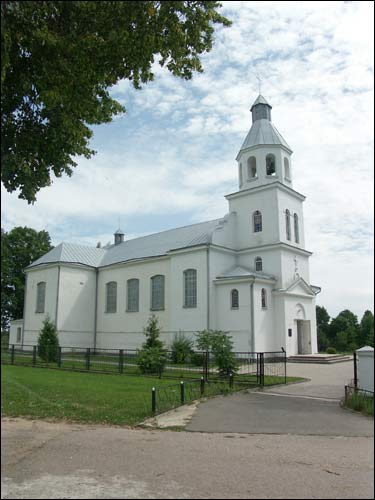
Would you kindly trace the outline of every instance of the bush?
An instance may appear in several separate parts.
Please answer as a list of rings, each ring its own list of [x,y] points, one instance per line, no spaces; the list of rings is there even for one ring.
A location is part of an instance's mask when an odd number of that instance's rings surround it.
[[[147,326],[144,330],[144,333],[146,337],[146,341],[142,346],[142,350],[139,351],[137,363],[142,373],[155,374],[161,375],[164,369],[167,359],[164,343],[159,339],[160,333],[160,329],[158,325],[158,318],[153,314],[149,319]]]
[[[326,353],[329,354],[336,354],[336,349],[333,347],[329,347],[326,349]]]
[[[53,322],[51,321],[49,316],[47,316],[43,323],[41,331],[38,338],[38,354],[41,359],[47,362],[57,362],[58,358],[59,344],[57,331],[55,326]]]
[[[174,339],[171,346],[171,361],[176,364],[183,364],[191,361],[193,353],[193,349],[194,341],[186,337],[181,333],[175,334]]]
[[[198,366],[200,367],[204,366],[205,360],[205,354],[201,353],[195,353],[193,352],[190,357],[190,361],[194,366]]]
[[[157,347],[151,347],[146,350],[140,351],[138,357],[137,363],[142,373],[147,374],[158,374],[160,377],[167,361],[167,357],[165,352],[161,350]]]
[[[234,353],[232,352],[233,344],[231,337],[226,332],[218,330],[203,330],[196,333],[197,338],[196,343],[198,349],[212,352],[214,358],[214,362],[218,369],[220,375],[228,375],[237,371],[238,367]]]

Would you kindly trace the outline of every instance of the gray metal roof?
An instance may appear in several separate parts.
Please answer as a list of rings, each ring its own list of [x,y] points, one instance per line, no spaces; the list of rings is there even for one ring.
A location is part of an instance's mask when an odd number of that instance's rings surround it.
[[[122,262],[165,255],[168,251],[204,244],[210,243],[212,234],[221,219],[218,219],[210,221],[182,227],[122,242],[116,245],[111,245],[106,248],[96,248],[66,243],[62,243],[30,265],[29,268],[44,264],[60,262],[82,264],[95,267],[100,267]]]
[[[243,278],[247,278],[252,277],[262,279],[275,280],[275,276],[264,274],[266,273],[255,272],[241,266],[237,266],[223,274],[216,277],[218,279],[228,279]]]
[[[250,110],[251,111],[255,105],[256,106],[258,104],[265,104],[272,108],[272,107],[262,95],[259,95],[253,104]]]
[[[292,151],[290,147],[281,135],[273,124],[269,120],[265,119],[261,119],[255,121],[246,137],[244,142],[241,147],[237,159],[241,151],[245,150],[254,146],[261,145],[282,145],[290,151]]]

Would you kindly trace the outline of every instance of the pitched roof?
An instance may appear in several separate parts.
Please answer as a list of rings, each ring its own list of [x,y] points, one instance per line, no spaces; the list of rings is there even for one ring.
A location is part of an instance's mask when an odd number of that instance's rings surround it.
[[[275,280],[275,276],[265,274],[260,272],[255,272],[241,266],[236,266],[223,274],[216,277],[216,279],[220,280],[242,278],[248,278],[252,277],[260,279]]]
[[[272,108],[272,107],[263,96],[259,94],[259,95],[253,104],[250,110],[251,111],[255,105],[256,106],[258,104],[265,104]]]
[[[259,119],[254,122],[241,147],[236,159],[237,159],[241,151],[245,150],[254,146],[261,145],[282,145],[290,151],[292,151],[290,147],[273,124],[272,122],[266,119]]]
[[[168,251],[179,249],[210,243],[212,234],[221,219],[214,220],[169,230],[130,240],[104,248],[97,248],[67,243],[62,243],[30,265],[27,269],[44,264],[60,262],[82,264],[94,267],[100,267],[122,262],[165,255]]]

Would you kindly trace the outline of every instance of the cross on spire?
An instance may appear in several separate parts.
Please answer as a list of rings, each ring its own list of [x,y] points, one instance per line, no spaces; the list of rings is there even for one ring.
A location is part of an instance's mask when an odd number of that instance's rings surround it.
[[[261,95],[261,83],[263,80],[263,79],[259,74],[255,74],[256,78],[257,78],[258,82],[259,95]]]

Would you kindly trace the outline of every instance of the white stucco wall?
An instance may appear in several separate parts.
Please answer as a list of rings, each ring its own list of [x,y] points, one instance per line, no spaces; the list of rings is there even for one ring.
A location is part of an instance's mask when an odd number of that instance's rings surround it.
[[[94,347],[95,305],[96,271],[92,268],[62,265],[60,271],[60,278],[59,295],[57,317],[57,327],[59,334],[60,345],[66,346],[85,347]]]
[[[311,350],[312,354],[318,353],[317,344],[316,317],[315,297],[308,296],[298,289],[293,293],[280,295],[279,300],[284,301],[285,318],[285,322],[283,326],[283,331],[280,329],[280,335],[284,337],[283,342],[283,346],[286,346],[287,356],[298,354],[297,320],[305,320],[310,321],[311,345]],[[288,329],[292,329],[292,337],[288,337]]]
[[[278,207],[277,211],[279,220],[280,232],[280,240],[285,243],[291,244],[300,248],[305,248],[304,224],[303,209],[303,201],[291,193],[280,189],[277,191]],[[288,208],[290,215],[291,240],[287,240],[286,233],[286,220],[285,213]],[[299,239],[299,243],[295,242],[294,219],[294,213],[298,214]]]
[[[44,319],[49,315],[52,321],[56,321],[56,306],[58,279],[58,265],[51,266],[29,270],[26,274],[26,294],[24,314],[24,337],[23,344],[36,344]],[[46,282],[45,309],[45,313],[36,313],[37,288],[37,284],[42,281]]]
[[[255,341],[255,351],[269,351],[280,350],[280,345],[278,345],[276,336],[275,335],[275,309],[274,298],[272,294],[273,284],[267,283],[259,283],[254,283],[254,311]],[[261,288],[265,288],[267,295],[267,307],[263,310],[261,300]]]
[[[9,335],[9,345],[20,345],[22,342],[23,324],[23,320],[21,319],[19,320],[14,320],[10,322]],[[21,333],[19,341],[17,339],[17,331],[20,327]]]

